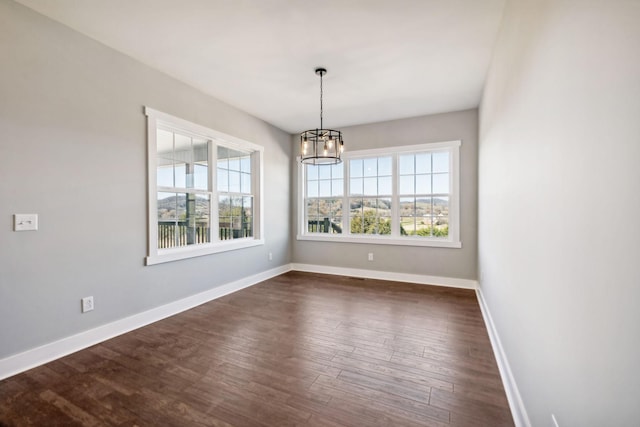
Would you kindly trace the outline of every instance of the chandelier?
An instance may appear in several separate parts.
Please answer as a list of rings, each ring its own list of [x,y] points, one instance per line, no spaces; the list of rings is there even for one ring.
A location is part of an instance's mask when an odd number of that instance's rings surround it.
[[[320,76],[320,128],[313,129],[302,132],[300,136],[300,158],[302,163],[307,164],[337,164],[341,162],[341,155],[344,149],[342,135],[341,131],[323,128],[323,77],[328,71],[324,68],[316,68],[315,73]]]

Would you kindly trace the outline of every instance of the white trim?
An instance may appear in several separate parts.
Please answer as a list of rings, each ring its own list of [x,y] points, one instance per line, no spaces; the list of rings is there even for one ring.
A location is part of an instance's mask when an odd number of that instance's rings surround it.
[[[432,150],[447,149],[453,147],[461,147],[462,141],[460,140],[450,140],[452,141],[447,141],[427,143],[413,145],[372,149],[367,149],[352,151],[347,151],[342,154],[342,159],[349,159],[353,157],[357,158],[371,156],[388,155],[391,153],[410,153],[427,149]]]
[[[236,239],[225,241],[219,241],[207,244],[201,244],[194,247],[189,246],[176,248],[171,248],[163,250],[161,254],[147,256],[145,259],[145,265],[149,266],[152,265],[180,260],[229,251],[257,246],[264,245],[264,239],[243,238],[245,239]]]
[[[285,265],[234,281],[194,295],[94,328],[44,345],[0,360],[0,380],[1,380],[91,346],[179,313],[205,303],[256,284],[292,270],[290,263]]]
[[[477,297],[480,307],[487,329],[499,370],[508,401],[514,421],[516,427],[531,427],[531,423],[509,364],[506,354],[500,340],[497,329],[494,323],[487,304],[480,287],[476,287],[476,291]]]
[[[461,248],[463,244],[459,241],[452,241],[444,239],[441,240],[409,236],[407,237],[397,238],[375,235],[375,238],[370,235],[346,235],[319,233],[310,233],[306,234],[297,234],[297,240],[319,241],[349,243],[374,244],[388,245],[409,246],[435,247],[452,248]]]
[[[467,289],[477,289],[477,281],[475,280],[423,275],[362,269],[358,269],[317,265],[293,263],[291,269],[295,271],[309,272],[326,274],[375,279],[404,282],[429,285],[442,286]]]

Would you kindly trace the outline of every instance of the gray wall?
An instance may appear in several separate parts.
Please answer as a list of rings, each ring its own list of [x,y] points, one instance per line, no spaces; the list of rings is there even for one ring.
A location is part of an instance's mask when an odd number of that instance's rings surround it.
[[[0,358],[16,353],[290,262],[290,135],[133,60],[13,2],[0,0],[0,326]],[[265,195],[266,245],[144,268],[147,243],[146,139],[144,105],[265,146]],[[39,213],[40,230],[36,232],[12,232],[13,213]],[[94,295],[96,311],[80,314],[80,297]],[[268,252],[273,252],[273,262],[268,262]]]
[[[481,104],[479,166],[479,264],[482,291],[486,299],[533,426],[551,426],[551,413],[555,413],[559,426],[637,426],[640,418],[640,306],[640,35],[640,1],[548,1],[520,0],[509,2]]]
[[[345,150],[357,150],[409,145],[454,140],[462,140],[460,155],[461,167],[461,195],[460,204],[462,249],[458,249],[323,242],[293,240],[292,260],[296,263],[316,264],[347,268],[354,268],[475,280],[477,275],[477,157],[478,111],[475,109],[463,111],[342,128],[345,142]],[[292,214],[296,219],[298,205],[296,164],[294,159],[292,163],[293,176],[292,191],[292,199],[295,205]],[[299,154],[299,138],[294,135],[292,144],[295,155]],[[367,261],[368,252],[374,252],[374,262]]]

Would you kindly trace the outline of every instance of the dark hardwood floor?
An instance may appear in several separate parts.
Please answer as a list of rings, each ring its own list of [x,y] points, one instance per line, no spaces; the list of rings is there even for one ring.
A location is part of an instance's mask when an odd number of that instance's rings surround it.
[[[461,426],[513,426],[513,422],[474,291],[296,272],[291,272],[15,376],[0,382],[0,425],[70,426],[74,425],[159,426]]]

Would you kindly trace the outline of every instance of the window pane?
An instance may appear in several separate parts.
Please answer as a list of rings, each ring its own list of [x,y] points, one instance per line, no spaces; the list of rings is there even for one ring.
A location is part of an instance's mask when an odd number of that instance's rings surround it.
[[[164,187],[173,187],[173,165],[165,166],[160,166],[160,164],[157,168],[157,186]]]
[[[355,178],[364,176],[363,175],[363,160],[351,160],[350,163],[350,177]]]
[[[392,177],[388,176],[390,177],[384,177],[378,178],[378,194],[383,195],[391,195],[392,193]]]
[[[405,155],[399,155],[399,174],[403,175],[414,174],[414,154],[407,154]]]
[[[433,215],[437,217],[438,216],[449,216],[449,197],[433,197]]]
[[[331,177],[331,165],[319,165],[318,168],[319,175],[319,179],[330,179]]]
[[[232,220],[233,222],[231,199],[229,196],[223,195],[219,197],[218,209],[219,219],[219,236],[220,240],[227,240],[232,239]]]
[[[431,216],[432,212],[432,199],[429,197],[421,197],[416,199],[415,206],[415,212],[416,216],[423,217],[427,217]]]
[[[251,193],[251,175],[247,173],[241,173],[241,192],[246,194]]]
[[[364,229],[363,212],[363,202],[362,198],[352,198],[349,200],[350,206],[349,218],[350,232],[353,234],[362,234]]]
[[[186,163],[175,163],[174,170],[174,177],[175,179],[174,186],[180,188],[187,188],[186,173]]]
[[[344,180],[342,179],[335,179],[333,180],[332,181],[332,196],[342,196],[344,191]]]
[[[400,235],[415,235],[416,231],[416,207],[414,198],[400,198]]]
[[[307,197],[318,197],[318,181],[316,180],[309,180],[307,183]]]
[[[324,199],[320,200],[316,199],[307,201],[307,231],[315,233],[341,233],[342,231],[341,219],[342,213],[342,199]]]
[[[208,168],[207,164],[194,164],[194,183],[193,187],[197,189],[208,190]]]
[[[377,214],[376,229],[376,233],[382,235],[386,235],[391,234],[391,208],[392,204],[390,198],[380,198],[377,202]]]
[[[424,175],[416,175],[416,185],[415,194],[431,194],[431,174],[426,174]]]
[[[195,215],[192,215],[192,212],[188,213],[188,221],[189,233],[194,235],[188,240],[188,244],[197,244],[208,243],[211,241],[210,236],[210,199],[209,195],[197,194],[195,197]]]
[[[400,179],[400,194],[413,194],[415,193],[414,180],[414,175],[409,175],[407,176],[400,176],[399,181]]]
[[[217,187],[218,191],[223,192],[228,192],[229,190],[229,186],[228,171],[225,169],[218,169],[217,172]]]
[[[210,200],[208,194],[178,193],[160,193],[158,195],[158,248],[160,249],[206,243],[210,242]]]
[[[433,172],[449,172],[449,152],[441,152],[439,153],[433,153]]]
[[[172,160],[173,148],[173,133],[162,129],[157,129],[156,136],[156,150],[159,157],[166,157]]]
[[[449,193],[449,176],[446,172],[442,174],[433,174],[433,194]]]
[[[228,168],[228,163],[229,153],[228,155],[229,150],[225,147],[219,146],[217,146],[218,167]]]
[[[381,157],[379,158],[378,159],[378,175],[381,176],[391,176],[392,174],[392,157]]]
[[[177,194],[173,193],[157,192],[157,214],[158,220],[173,220],[177,218],[176,214],[176,210]]]
[[[378,172],[377,171],[377,158],[371,158],[369,159],[364,159],[364,176],[366,177],[370,177],[377,176]]]
[[[307,212],[307,216],[308,218],[315,217],[319,214],[318,207],[319,209],[319,200],[317,199],[307,199],[306,206]]]
[[[319,183],[319,197],[330,197],[331,195],[331,181],[329,180],[320,180]]]
[[[240,171],[240,158],[236,157],[230,157],[229,160],[229,169],[233,171]]]
[[[240,173],[236,171],[230,170],[229,173],[229,192],[240,192]]]
[[[189,175],[191,175],[187,182],[188,188],[195,188],[203,190],[207,190],[209,185],[208,178],[208,141],[203,139],[193,139],[192,150],[191,163],[188,164],[187,171]]]
[[[241,158],[241,171],[245,173],[251,173],[251,158],[250,156],[246,156]]]
[[[377,178],[364,178],[364,195],[372,195],[374,196],[378,194],[377,191]]]
[[[308,180],[317,180],[318,178],[318,166],[314,165],[306,165],[306,176]]]
[[[415,166],[416,170],[414,171],[418,174],[429,173],[431,172],[431,153],[420,153],[415,155]]]
[[[366,198],[360,199],[352,198],[350,201],[350,229],[352,234],[391,234],[391,220],[390,216],[391,208],[391,198]]]
[[[186,135],[182,135],[178,133],[175,133],[174,136],[175,139],[174,152],[177,156],[181,156],[183,158],[189,154],[184,154],[192,152],[192,139]]]
[[[337,179],[342,179],[344,175],[343,170],[344,172],[344,167],[343,163],[339,163],[341,164],[336,164],[331,166],[332,171],[331,169],[332,178]]]
[[[240,237],[253,237],[253,196],[244,196],[242,199],[242,211],[241,226],[241,230]]]
[[[350,194],[353,195],[362,195],[363,193],[363,179],[361,178],[352,178],[350,181]]]

